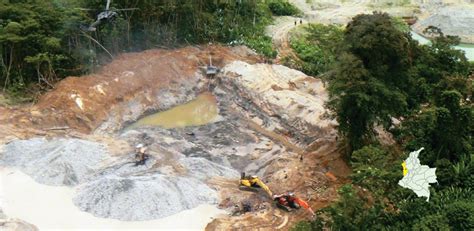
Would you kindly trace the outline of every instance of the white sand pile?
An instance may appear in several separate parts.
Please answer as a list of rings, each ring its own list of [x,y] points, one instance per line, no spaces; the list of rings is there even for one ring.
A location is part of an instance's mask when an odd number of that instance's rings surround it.
[[[82,182],[95,172],[101,162],[107,155],[105,147],[98,143],[76,139],[59,139],[47,140],[43,138],[34,138],[29,140],[16,140],[6,145],[3,153],[0,157],[0,164],[3,165],[17,167],[40,183],[51,185],[75,185]]]

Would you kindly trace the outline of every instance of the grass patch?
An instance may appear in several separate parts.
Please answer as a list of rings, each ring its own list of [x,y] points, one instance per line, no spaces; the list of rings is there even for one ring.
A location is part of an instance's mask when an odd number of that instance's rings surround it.
[[[294,67],[302,71],[306,74],[313,76],[317,76],[329,70],[336,58],[336,54],[343,37],[343,30],[341,27],[334,25],[310,24],[305,26],[303,31],[296,30],[292,33],[299,36],[291,35],[292,39],[290,41],[291,46],[301,61],[288,60],[288,63]]]
[[[242,43],[244,44],[258,53],[263,55],[268,58],[275,58],[277,55],[277,51],[274,49],[271,37],[267,36],[257,36],[255,37],[249,37],[244,39],[246,40]]]

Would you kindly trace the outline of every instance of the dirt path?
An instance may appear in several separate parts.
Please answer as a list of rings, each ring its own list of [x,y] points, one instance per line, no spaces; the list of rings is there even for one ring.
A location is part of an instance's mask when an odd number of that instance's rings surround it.
[[[278,54],[275,63],[281,63],[283,58],[287,57],[298,58],[294,52],[291,47],[289,37],[289,32],[296,27],[301,25],[300,20],[303,20],[300,18],[288,16],[282,16],[280,17],[276,17],[274,24],[269,26],[266,30],[266,34],[272,38],[273,43],[277,49]]]

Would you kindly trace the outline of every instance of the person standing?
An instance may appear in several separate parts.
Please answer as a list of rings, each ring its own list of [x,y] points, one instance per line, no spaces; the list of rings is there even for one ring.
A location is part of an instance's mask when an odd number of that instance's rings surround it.
[[[150,155],[146,154],[147,148],[141,143],[137,145],[135,151],[136,152],[135,157],[135,166],[142,165],[144,165],[146,161],[149,157],[149,156]]]

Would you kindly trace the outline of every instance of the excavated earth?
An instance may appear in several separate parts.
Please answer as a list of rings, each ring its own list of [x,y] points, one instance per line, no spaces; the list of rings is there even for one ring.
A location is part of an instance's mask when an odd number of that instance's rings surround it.
[[[336,140],[335,122],[328,118],[324,105],[327,95],[322,81],[286,67],[261,63],[261,59],[246,47],[189,47],[173,50],[154,50],[122,55],[95,74],[82,77],[70,77],[60,82],[53,91],[47,93],[34,105],[15,108],[1,108],[0,166],[19,169],[41,184],[72,187],[75,192],[71,199],[78,208],[97,217],[133,221],[152,220],[175,214],[181,211],[194,208],[201,204],[214,204],[228,213],[213,220],[206,228],[210,230],[257,229],[267,230],[286,229],[301,219],[309,219],[310,215],[303,210],[290,213],[278,210],[264,192],[240,191],[237,186],[241,171],[261,177],[276,194],[291,191],[308,201],[315,210],[326,205],[335,198],[337,188],[346,181],[349,170],[340,156]],[[129,126],[146,115],[166,110],[194,99],[199,94],[209,94],[218,109],[218,116],[208,124],[164,129],[157,126]],[[133,164],[133,147],[139,143],[147,144],[151,157],[143,167]],[[209,55],[222,72],[213,77],[205,76],[202,68],[207,62]],[[251,211],[242,212],[242,204],[250,204]],[[29,226],[18,221],[17,225]],[[21,217],[7,219],[15,221]]]
[[[355,16],[362,13],[369,14],[375,11],[379,11],[386,12],[393,16],[400,17],[413,17],[417,18],[417,22],[413,25],[412,29],[420,35],[426,27],[431,26],[439,27],[446,34],[459,36],[464,43],[474,43],[474,27],[472,26],[474,22],[474,2],[471,0],[435,0],[437,1],[412,0],[408,1],[404,0],[356,0],[352,1],[344,0],[313,0],[309,1],[305,0],[289,0],[303,11],[305,20],[315,23],[334,24],[346,25]]]

